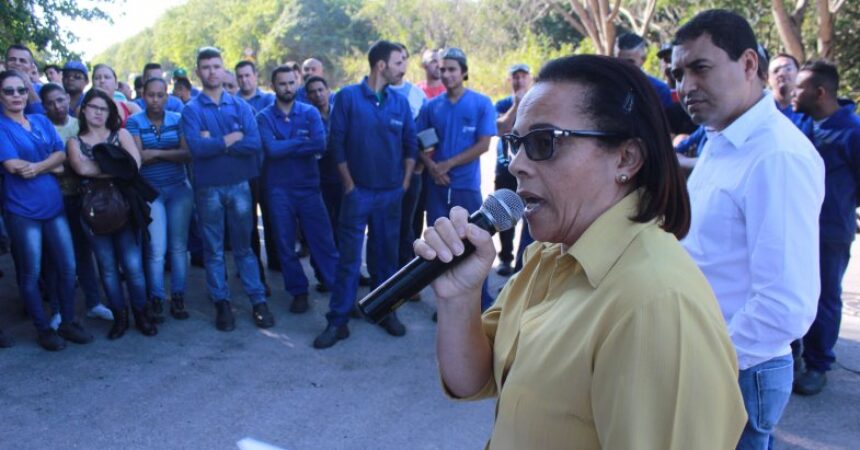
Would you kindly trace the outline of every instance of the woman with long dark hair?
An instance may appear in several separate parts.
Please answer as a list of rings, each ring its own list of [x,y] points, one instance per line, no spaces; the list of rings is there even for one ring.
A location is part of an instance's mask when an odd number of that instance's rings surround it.
[[[124,298],[118,265],[122,265],[136,327],[143,334],[149,336],[157,334],[157,329],[152,321],[147,307],[145,278],[142,262],[142,231],[129,222],[120,229],[109,234],[96,234],[88,224],[82,224],[90,237],[99,268],[102,283],[110,304],[114,319],[113,325],[108,335],[108,339],[116,339],[122,336],[129,326],[128,311]],[[66,143],[72,168],[83,178],[82,185],[100,180],[111,179],[111,175],[104,173],[94,159],[93,150],[98,144],[107,143],[120,147],[131,156],[139,168],[141,161],[141,156],[131,135],[127,130],[121,128],[121,119],[112,98],[99,89],[91,89],[84,97],[79,116],[80,128],[79,135]]]
[[[66,157],[61,139],[51,122],[43,115],[25,115],[29,85],[24,75],[14,71],[0,72],[0,103],[2,110],[0,117],[0,159],[3,174],[4,214],[16,261],[20,295],[38,332],[37,342],[47,350],[56,351],[65,347],[64,339],[81,344],[92,342],[92,337],[74,320],[75,260],[70,230],[66,218],[59,184],[52,172],[61,171]],[[38,286],[43,252],[49,254],[59,276],[58,296],[62,321],[56,332],[51,328],[43,308]]]

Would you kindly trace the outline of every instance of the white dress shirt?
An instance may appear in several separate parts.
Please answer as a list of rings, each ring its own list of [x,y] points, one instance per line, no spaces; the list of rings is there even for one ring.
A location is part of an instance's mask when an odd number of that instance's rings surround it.
[[[708,131],[708,139],[688,183],[691,202],[691,229],[682,243],[709,281],[721,308],[738,355],[739,368],[743,370],[776,357],[790,353],[790,343],[805,334],[815,317],[820,290],[819,267],[819,217],[824,195],[824,166],[821,158],[807,138],[777,109],[770,93],[765,93],[762,99],[722,131]]]

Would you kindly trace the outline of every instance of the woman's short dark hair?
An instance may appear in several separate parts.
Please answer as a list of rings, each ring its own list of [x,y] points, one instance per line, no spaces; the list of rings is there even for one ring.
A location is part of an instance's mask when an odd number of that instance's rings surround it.
[[[105,125],[111,132],[117,132],[122,126],[122,120],[118,112],[117,107],[112,97],[100,90],[93,88],[86,93],[81,103],[81,111],[78,115],[79,127],[79,136],[85,134],[89,131],[89,126],[87,122],[86,116],[83,111],[89,103],[97,98],[101,99],[106,102],[109,112]]]
[[[617,58],[591,55],[578,55],[552,60],[542,68],[538,76],[537,83],[555,82],[580,84],[586,88],[587,93],[583,99],[572,107],[589,116],[595,129],[620,133],[624,138],[600,138],[604,146],[616,146],[629,139],[637,139],[641,144],[643,165],[631,181],[631,185],[644,191],[638,206],[638,213],[630,219],[642,223],[658,218],[661,228],[681,239],[686,235],[690,225],[690,205],[685,179],[680,168],[671,142],[669,126],[658,97],[651,83],[640,69]]]
[[[151,83],[160,83],[164,85],[166,91],[167,87],[167,83],[163,78],[155,77],[151,77],[145,81],[142,87],[142,91],[146,91],[148,87]]]

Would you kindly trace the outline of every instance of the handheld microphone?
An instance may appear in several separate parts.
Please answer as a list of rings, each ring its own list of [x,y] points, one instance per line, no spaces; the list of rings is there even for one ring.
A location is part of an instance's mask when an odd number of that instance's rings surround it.
[[[464,240],[464,253],[445,263],[438,259],[426,260],[420,257],[416,257],[383,283],[358,302],[358,308],[367,319],[375,323],[379,322],[405,302],[409,298],[415,295],[439,276],[466,258],[476,250],[469,240]],[[480,209],[469,217],[469,222],[493,234],[497,231],[505,231],[514,227],[524,213],[524,204],[520,197],[509,189],[500,189],[488,196]]]

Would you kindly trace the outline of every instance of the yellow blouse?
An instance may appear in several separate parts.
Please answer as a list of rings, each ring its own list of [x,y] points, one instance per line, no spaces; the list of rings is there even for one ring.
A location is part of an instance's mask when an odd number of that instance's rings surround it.
[[[634,192],[598,218],[566,253],[559,244],[534,243],[527,249],[523,270],[509,281],[495,304],[483,314],[483,327],[493,348],[493,376],[473,400],[498,395],[495,423],[488,449],[533,449],[734,449],[747,419],[737,380],[736,356],[718,305],[706,280],[674,236],[660,229],[656,222],[641,224],[627,219],[634,215],[638,195]]]

